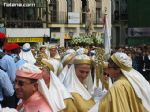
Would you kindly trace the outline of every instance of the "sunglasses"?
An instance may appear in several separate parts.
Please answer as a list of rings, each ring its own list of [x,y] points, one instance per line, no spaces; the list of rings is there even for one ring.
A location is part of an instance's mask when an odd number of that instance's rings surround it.
[[[15,80],[15,86],[16,84],[20,86],[24,86],[26,84],[32,84],[32,82],[27,82],[20,80]]]

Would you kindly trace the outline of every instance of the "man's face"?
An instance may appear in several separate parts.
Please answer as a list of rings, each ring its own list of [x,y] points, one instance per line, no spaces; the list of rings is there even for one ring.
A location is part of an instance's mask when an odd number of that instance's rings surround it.
[[[31,80],[27,78],[19,77],[17,75],[15,82],[15,88],[17,97],[23,99],[23,100],[27,100],[33,93],[37,91],[37,83],[33,82],[35,83],[31,82]]]
[[[87,77],[91,69],[90,65],[84,64],[80,65],[76,65],[75,72],[76,72],[76,76],[77,76],[81,83],[83,83],[83,82]]]
[[[51,50],[50,48],[50,56],[53,57],[56,55],[57,51],[57,49],[56,48],[52,48]]]

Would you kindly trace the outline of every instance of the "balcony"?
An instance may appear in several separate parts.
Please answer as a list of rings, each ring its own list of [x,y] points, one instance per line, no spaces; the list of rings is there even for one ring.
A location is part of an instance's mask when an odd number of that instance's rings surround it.
[[[80,22],[76,23],[69,23],[68,18],[68,13],[64,12],[60,12],[58,15],[56,14],[53,16],[49,15],[47,16],[48,18],[47,20],[49,21],[46,21],[46,18],[41,20],[42,19],[35,19],[29,20],[25,19],[27,20],[21,19],[15,20],[10,17],[7,17],[10,19],[0,19],[0,23],[4,23],[4,26],[7,28],[42,28],[43,26],[43,24],[58,24],[62,25],[63,24],[68,25],[72,24],[70,25],[85,25],[86,21],[86,13],[79,13],[79,16],[76,18],[74,18],[74,16],[71,17],[74,19],[76,19]],[[91,20],[94,26],[95,25],[102,25],[102,21],[101,21],[102,19],[96,16],[95,12],[93,15],[92,13],[92,17]]]
[[[117,23],[121,21],[128,21],[128,14],[126,12],[122,12],[122,13],[118,11],[114,11],[114,13],[112,15],[112,21],[113,23]]]
[[[57,16],[55,13],[55,15],[50,17],[49,25],[50,24],[76,24],[78,23],[69,23],[68,18],[68,13],[64,12],[60,12]],[[72,19],[78,19],[79,23],[78,24],[82,24],[81,25],[86,23],[86,13],[80,13],[78,17],[76,17],[72,16]],[[102,19],[98,17],[97,18],[96,13],[92,14],[91,22],[92,20],[93,24],[94,25],[101,25],[102,24],[101,20]]]
[[[42,28],[43,27],[43,23],[38,21],[7,21],[6,26],[8,28]]]

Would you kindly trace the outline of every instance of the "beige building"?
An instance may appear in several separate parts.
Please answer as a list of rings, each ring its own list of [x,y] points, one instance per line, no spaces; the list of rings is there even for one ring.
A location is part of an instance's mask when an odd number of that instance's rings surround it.
[[[103,18],[105,13],[105,9],[107,9],[107,13],[106,11],[108,17],[110,29],[111,29],[111,0],[49,0],[48,3],[48,26],[51,30],[51,34],[54,33],[60,33],[60,45],[63,46],[64,46],[64,35],[67,34],[70,36],[77,36],[81,34],[82,33],[86,33],[86,23],[87,25],[90,21],[92,25],[91,33],[92,32],[103,33]],[[89,9],[89,13],[88,11]]]
[[[103,20],[105,12],[106,8],[107,9],[106,13],[108,18],[109,27],[111,30],[111,0],[24,0],[26,1],[18,0],[14,0],[10,2],[9,0],[1,0],[0,3],[0,23],[3,24],[7,34],[7,28],[9,28],[9,33],[8,37],[12,40],[18,40],[17,38],[21,38],[24,35],[24,37],[22,38],[24,38],[28,35],[23,34],[20,35],[19,34],[15,36],[13,33],[13,37],[12,39],[11,31],[15,30],[16,27],[19,30],[25,30],[25,28],[30,28],[35,29],[33,28],[37,29],[34,31],[39,31],[37,28],[49,28],[44,32],[50,31],[49,35],[46,33],[41,33],[39,36],[37,34],[34,38],[38,37],[43,38],[48,37],[60,39],[60,46],[64,46],[65,40],[67,38],[80,35],[80,34],[85,33],[90,29],[89,33],[90,32],[103,33]],[[27,40],[32,40],[33,43],[35,41],[31,39],[30,39]],[[88,26],[93,26],[89,28]],[[41,30],[41,32],[43,32],[43,30]],[[19,39],[19,40],[23,40],[23,39]],[[45,39],[40,39],[43,40]]]

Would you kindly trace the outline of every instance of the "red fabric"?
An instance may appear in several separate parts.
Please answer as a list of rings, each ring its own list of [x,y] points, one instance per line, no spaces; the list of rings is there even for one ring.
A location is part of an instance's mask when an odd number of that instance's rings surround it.
[[[5,45],[4,43],[4,48],[3,46],[4,50],[8,51],[13,50],[17,48],[21,48],[20,47],[18,44],[14,43],[6,43]]]
[[[6,38],[6,37],[5,33],[0,32],[0,39],[5,38]]]

